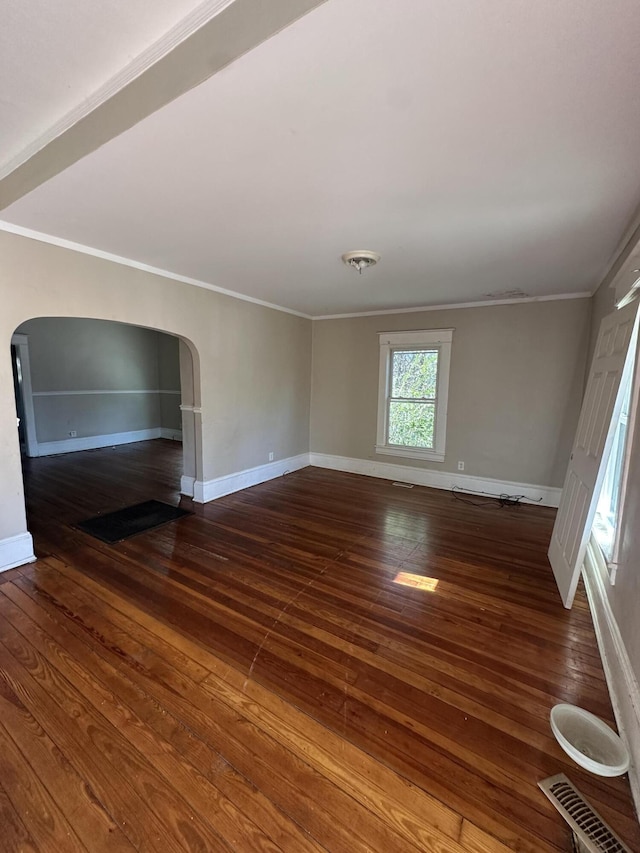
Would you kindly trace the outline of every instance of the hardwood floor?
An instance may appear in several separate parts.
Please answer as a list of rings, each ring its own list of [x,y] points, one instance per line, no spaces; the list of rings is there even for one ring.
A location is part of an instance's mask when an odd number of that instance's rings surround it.
[[[310,468],[203,506],[193,505],[194,515],[111,547],[72,528],[85,517],[151,498],[179,502],[180,446],[160,441],[28,461],[26,475],[29,520],[39,562],[0,575],[0,850],[5,851],[214,851],[499,853],[508,849],[531,853],[571,850],[569,831],[535,784],[546,776],[564,771],[633,850],[640,850],[640,836],[625,779],[603,780],[583,772],[564,755],[549,732],[548,711],[559,700],[575,703],[613,721],[588,609],[581,591],[571,613],[563,610],[545,556],[555,511],[538,507],[470,506],[439,490],[398,488],[386,481]]]

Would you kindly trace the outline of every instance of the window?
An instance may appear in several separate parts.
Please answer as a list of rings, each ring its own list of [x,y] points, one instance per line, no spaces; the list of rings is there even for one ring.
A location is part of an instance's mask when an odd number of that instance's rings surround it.
[[[634,363],[631,359],[627,365],[622,378],[620,392],[622,399],[619,416],[612,427],[613,435],[611,447],[597,504],[591,533],[592,545],[596,561],[603,571],[607,570],[611,584],[615,583],[619,557],[621,518],[624,504],[627,469],[633,436],[633,413],[637,404],[636,399],[639,388],[640,376],[634,377]]]
[[[628,376],[626,384],[620,416],[615,427],[612,445],[596,510],[593,529],[594,535],[607,561],[611,561],[613,557],[619,513],[629,411],[631,396],[631,383]]]
[[[380,333],[380,369],[376,452],[385,454],[437,461],[444,461],[450,356],[453,329],[388,333]]]

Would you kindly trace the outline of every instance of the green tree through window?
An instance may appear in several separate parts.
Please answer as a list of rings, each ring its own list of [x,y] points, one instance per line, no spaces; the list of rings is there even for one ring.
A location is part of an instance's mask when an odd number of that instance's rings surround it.
[[[427,350],[393,350],[391,362],[391,391],[389,399],[388,424],[388,442],[392,445],[430,449],[434,447],[435,416],[436,406],[439,352],[436,348]]]
[[[378,402],[375,452],[380,454],[415,459],[443,462],[445,458],[449,385],[452,345],[454,329],[449,328],[426,330],[409,330],[378,333],[379,347]]]

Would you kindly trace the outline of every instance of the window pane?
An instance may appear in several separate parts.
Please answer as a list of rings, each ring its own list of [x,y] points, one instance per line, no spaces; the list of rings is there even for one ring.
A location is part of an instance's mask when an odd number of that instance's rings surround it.
[[[613,442],[597,506],[593,527],[593,532],[607,560],[611,559],[613,555],[613,548],[618,520],[621,483],[625,453],[626,437],[631,394],[631,382],[629,381],[625,390],[620,418],[615,430]]]
[[[436,392],[438,361],[438,351],[402,351],[398,350],[393,352],[392,363],[392,380],[391,397],[418,398],[435,398]]]
[[[390,401],[389,408],[388,439],[389,444],[412,447],[433,448],[434,437],[435,403],[401,402]]]

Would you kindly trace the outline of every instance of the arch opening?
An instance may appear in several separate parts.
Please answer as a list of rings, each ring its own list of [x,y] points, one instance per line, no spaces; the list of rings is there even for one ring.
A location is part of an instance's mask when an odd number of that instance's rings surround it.
[[[192,342],[170,330],[89,317],[36,317],[21,323],[12,335],[9,349],[16,413],[15,445],[22,461],[24,487],[25,467],[40,457],[125,445],[160,438],[182,443],[182,451],[175,491],[180,496],[193,497],[194,482],[202,475],[200,364],[197,350]],[[25,529],[31,525],[24,503]]]

